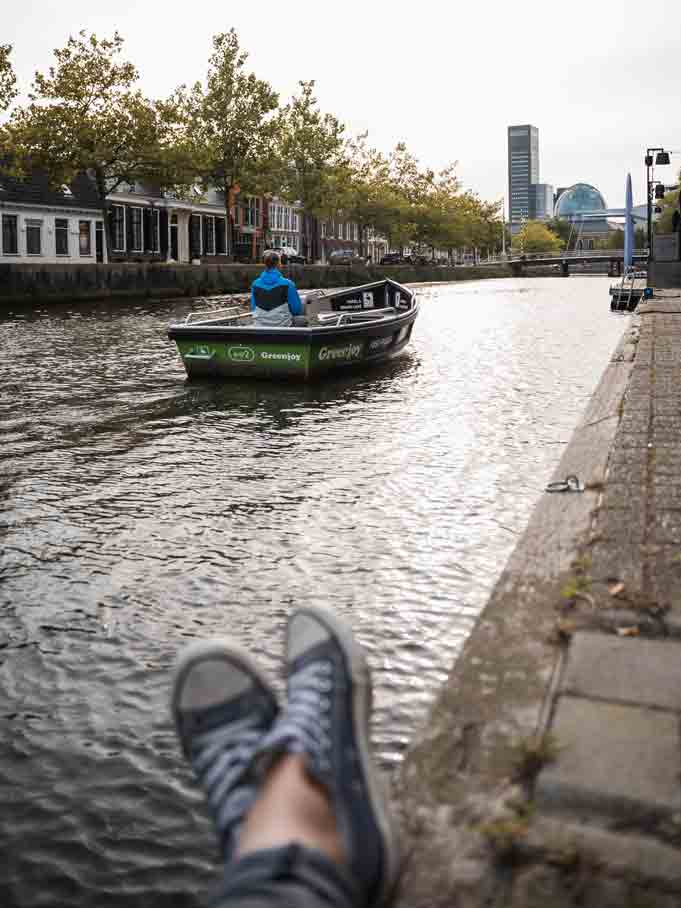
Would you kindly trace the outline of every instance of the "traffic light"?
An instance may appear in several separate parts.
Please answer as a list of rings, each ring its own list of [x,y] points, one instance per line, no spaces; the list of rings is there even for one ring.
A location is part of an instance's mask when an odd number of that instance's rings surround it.
[[[665,188],[663,184],[657,184],[655,187],[655,199],[663,199],[665,194]]]

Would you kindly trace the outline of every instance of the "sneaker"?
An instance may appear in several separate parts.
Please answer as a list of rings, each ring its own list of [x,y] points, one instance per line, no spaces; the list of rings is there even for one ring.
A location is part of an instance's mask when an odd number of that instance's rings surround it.
[[[182,748],[207,796],[209,808],[216,826],[224,858],[230,860],[237,844],[241,823],[257,796],[257,783],[251,771],[254,756],[263,737],[269,730],[278,712],[278,703],[272,687],[261,671],[246,654],[227,640],[197,641],[188,647],[179,660],[176,668],[172,693],[172,711]]]
[[[283,752],[304,754],[310,776],[327,790],[332,802],[350,873],[361,887],[370,905],[383,905],[391,895],[398,877],[399,848],[381,778],[372,758],[369,727],[372,699],[370,672],[362,650],[346,624],[335,613],[316,607],[298,609],[289,619],[286,648],[288,705],[261,744],[261,753],[271,756]]]

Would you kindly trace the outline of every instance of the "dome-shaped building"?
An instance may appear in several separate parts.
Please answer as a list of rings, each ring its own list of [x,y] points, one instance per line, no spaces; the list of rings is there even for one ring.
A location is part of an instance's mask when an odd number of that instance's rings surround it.
[[[563,191],[557,199],[554,210],[554,216],[558,217],[569,218],[587,213],[591,214],[600,211],[605,211],[607,207],[604,198],[598,189],[587,183],[577,183]]]

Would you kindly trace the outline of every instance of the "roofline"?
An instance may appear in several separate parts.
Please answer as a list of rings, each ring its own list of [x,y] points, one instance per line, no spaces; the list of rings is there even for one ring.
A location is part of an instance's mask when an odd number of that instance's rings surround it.
[[[32,203],[22,202],[6,201],[0,200],[0,209],[14,208],[35,210],[38,209],[49,213],[53,212],[92,213],[96,213],[102,218],[104,213],[102,207],[90,207],[83,205],[72,204],[68,205],[59,205],[47,203],[36,202]]]

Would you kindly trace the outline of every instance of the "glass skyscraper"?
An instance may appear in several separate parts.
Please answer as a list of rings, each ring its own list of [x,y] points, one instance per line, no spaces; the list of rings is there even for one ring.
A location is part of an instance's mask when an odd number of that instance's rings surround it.
[[[535,200],[531,196],[530,186],[539,183],[539,152],[538,129],[530,125],[516,125],[508,127],[508,138],[509,218],[512,228],[518,229],[522,221],[531,218]]]

